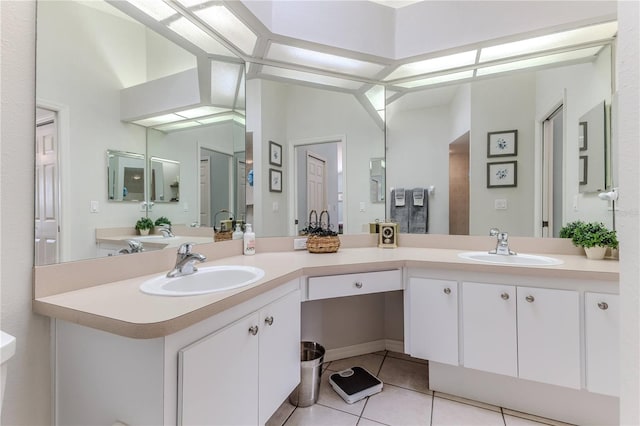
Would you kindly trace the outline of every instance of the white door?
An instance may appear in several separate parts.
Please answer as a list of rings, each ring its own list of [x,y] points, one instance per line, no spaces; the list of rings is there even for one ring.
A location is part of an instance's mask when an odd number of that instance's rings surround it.
[[[200,226],[211,226],[211,222],[210,183],[210,161],[208,157],[200,159]]]
[[[405,318],[405,334],[409,334],[409,342],[405,351],[412,356],[437,362],[454,365],[458,365],[458,299],[457,282],[453,281],[419,278],[410,278],[408,288],[405,292],[405,307],[409,306],[408,325]]]
[[[255,335],[250,332],[251,327],[262,329],[258,314],[254,313],[219,331],[198,341],[179,351],[178,404],[178,425],[248,425],[257,424],[258,414],[258,363],[259,331]]]
[[[259,370],[260,374],[259,385],[259,424],[263,424],[269,419],[282,403],[295,388],[300,381],[300,291],[297,290],[263,308],[260,312],[260,329]]]
[[[463,349],[463,363],[465,367],[517,377],[518,372],[516,319],[516,288],[512,286],[465,282],[462,285]]]
[[[319,215],[321,211],[327,209],[326,176],[325,177],[326,167],[326,160],[314,153],[307,151],[307,211],[316,210]]]
[[[518,346],[519,378],[526,379],[578,389],[581,385],[580,364],[580,319],[579,296],[577,291],[558,290],[522,287],[517,287],[517,294]]]
[[[236,202],[235,215],[236,213],[236,219],[246,220],[246,164],[244,159],[236,158],[236,172],[235,181],[237,182],[236,187],[236,192],[235,196]]]
[[[36,131],[35,152],[36,156],[35,215],[35,265],[42,265],[58,263],[59,253],[59,200],[58,151],[57,128],[55,113],[38,108],[38,116],[46,117],[36,125]]]
[[[585,323],[586,345],[586,386],[588,391],[615,396],[619,396],[619,314],[619,295],[586,292],[585,297]]]

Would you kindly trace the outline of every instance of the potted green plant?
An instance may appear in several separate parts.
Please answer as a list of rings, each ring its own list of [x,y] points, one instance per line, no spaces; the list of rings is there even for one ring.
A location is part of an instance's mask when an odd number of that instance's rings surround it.
[[[150,218],[146,217],[141,217],[136,223],[135,228],[140,234],[141,235],[148,235],[150,231],[154,228],[154,223]]]
[[[156,220],[154,225],[156,226],[167,225],[171,225],[171,222],[167,217],[163,216],[162,216],[157,219]]]
[[[570,236],[574,245],[585,249],[586,256],[590,259],[603,259],[608,248],[614,249],[618,249],[618,243],[616,231],[607,229],[605,225],[599,222],[593,222],[587,223],[578,221],[569,224],[561,230],[560,235]]]

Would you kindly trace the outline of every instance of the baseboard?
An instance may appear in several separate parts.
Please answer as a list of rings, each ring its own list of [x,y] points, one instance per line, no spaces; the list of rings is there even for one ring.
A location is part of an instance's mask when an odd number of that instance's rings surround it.
[[[404,351],[404,345],[402,341],[387,339],[381,339],[379,340],[338,348],[330,349],[326,351],[324,361],[328,362],[371,353],[386,350],[403,353]]]

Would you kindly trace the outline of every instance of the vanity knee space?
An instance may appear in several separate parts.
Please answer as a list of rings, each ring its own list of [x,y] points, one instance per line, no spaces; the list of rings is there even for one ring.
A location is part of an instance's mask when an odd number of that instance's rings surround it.
[[[508,281],[497,279],[492,283],[489,278],[472,280],[465,276],[434,274],[435,278],[427,277],[427,272],[410,274],[405,291],[405,352],[413,356],[440,363],[580,390],[618,397],[618,295],[605,292],[617,289],[612,283],[595,283],[557,280],[529,279]],[[523,282],[528,285],[516,285],[509,282]]]

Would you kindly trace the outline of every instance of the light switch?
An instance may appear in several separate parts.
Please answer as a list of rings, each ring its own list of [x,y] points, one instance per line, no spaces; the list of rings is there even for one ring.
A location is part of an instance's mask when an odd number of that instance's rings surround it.
[[[188,212],[189,210],[189,206],[187,202],[184,202],[183,205],[183,210],[184,212]]]
[[[365,202],[360,202],[360,212],[365,212],[366,208],[364,207],[366,207]]]
[[[274,201],[272,205],[272,208],[273,212],[278,212],[279,210],[279,203],[276,201]]]
[[[507,208],[507,200],[505,199],[496,199],[494,202],[494,206],[496,210],[506,210]]]
[[[90,212],[93,213],[98,213],[99,211],[99,202],[94,200],[90,201]]]

